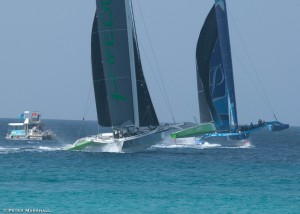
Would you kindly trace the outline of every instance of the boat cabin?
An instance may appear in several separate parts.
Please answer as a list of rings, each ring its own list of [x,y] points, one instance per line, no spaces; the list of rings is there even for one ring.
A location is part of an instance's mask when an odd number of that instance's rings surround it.
[[[8,134],[6,134],[10,136],[10,138],[20,137],[24,137],[25,135],[26,137],[27,131],[28,126],[23,123],[9,123],[8,126]]]

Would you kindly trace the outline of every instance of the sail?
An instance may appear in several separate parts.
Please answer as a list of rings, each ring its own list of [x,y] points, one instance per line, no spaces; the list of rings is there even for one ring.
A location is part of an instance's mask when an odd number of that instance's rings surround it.
[[[135,63],[136,77],[137,91],[138,97],[139,117],[139,122],[140,126],[150,126],[150,125],[154,126],[158,126],[159,122],[149,93],[145,78],[143,72],[140,56],[138,48],[138,45],[134,37],[134,51]]]
[[[159,125],[143,73],[134,26],[133,15],[130,6],[130,0],[120,0],[116,1],[108,0],[96,0],[97,6],[95,25],[99,28],[94,27],[93,31],[98,31],[98,33],[93,33],[92,40],[96,40],[92,44],[92,52],[94,85],[96,100],[98,119],[100,125],[107,126],[124,126],[131,125],[140,126]],[[98,36],[98,40],[96,39],[96,35]]]
[[[219,39],[222,61],[225,77],[227,91],[228,97],[229,119],[229,125],[230,129],[235,129],[238,125],[235,94],[234,83],[233,70],[230,45],[229,32],[227,13],[226,4],[225,0],[216,0],[215,3],[216,14],[217,24]]]
[[[232,66],[229,39],[228,25],[226,13],[220,11],[220,7],[225,8],[225,1],[216,1],[215,5],[211,9],[206,19],[199,36],[196,53],[197,69],[197,74],[198,92],[200,115],[201,123],[205,123],[213,120],[218,130],[233,129],[237,126],[237,119],[235,99]],[[227,28],[223,26],[224,15],[225,17]]]
[[[209,13],[201,30],[198,41],[197,46],[196,52],[197,70],[198,94],[199,102],[200,118],[201,123],[206,123],[212,121],[214,121],[217,129],[228,129],[228,120],[223,121],[227,116],[221,113],[228,112],[228,107],[227,102],[221,102],[218,96],[220,93],[226,91],[224,84],[218,85],[219,81],[215,81],[220,70],[221,69],[215,69],[223,65],[220,63],[220,57],[217,57],[220,51],[215,51],[218,46],[218,34],[216,18],[215,7],[213,6]],[[218,105],[216,105],[216,101],[219,101]]]
[[[91,51],[92,71],[93,81],[95,97],[96,105],[98,120],[99,125],[108,127],[112,125],[111,124],[109,109],[108,105],[106,88],[103,68],[102,63],[102,58],[101,54],[99,37],[98,26],[98,20],[96,14],[95,15],[92,29],[91,44]]]
[[[108,104],[111,126],[120,126],[124,124],[134,124],[133,94],[132,90],[131,71],[129,53],[129,49],[127,27],[126,6],[125,1],[97,0],[97,10],[96,12],[98,20],[98,25],[100,46],[103,70],[106,90],[106,97]],[[105,112],[100,114],[105,114]]]

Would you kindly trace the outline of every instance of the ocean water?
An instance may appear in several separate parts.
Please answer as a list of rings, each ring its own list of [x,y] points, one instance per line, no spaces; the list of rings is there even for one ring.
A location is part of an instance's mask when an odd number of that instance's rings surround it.
[[[5,141],[7,123],[14,120],[0,119],[0,213],[27,213],[31,211],[37,212],[66,213],[273,213],[300,213],[300,127],[292,127],[285,131],[274,133],[263,131],[253,134],[250,141],[252,145],[238,146],[228,146],[214,142],[203,145],[193,145],[191,141],[177,143],[171,140],[167,140],[144,152],[128,154],[122,153],[65,152],[63,148],[71,144],[79,137],[97,132],[96,122],[85,122],[83,127],[81,121],[45,120],[46,125],[57,134],[57,139],[53,141]]]

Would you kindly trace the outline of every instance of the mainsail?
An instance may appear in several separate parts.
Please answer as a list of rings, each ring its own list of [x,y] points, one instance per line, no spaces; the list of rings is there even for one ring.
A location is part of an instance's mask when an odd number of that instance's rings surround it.
[[[199,136],[195,143],[202,143],[212,137],[226,137],[227,140],[244,140],[249,138],[250,133],[263,127],[268,126],[271,131],[277,131],[287,129],[290,125],[277,122],[264,122],[260,119],[257,125],[243,126],[238,126],[233,73],[231,54],[226,6],[225,0],[215,0],[215,4],[211,9],[206,19],[199,35],[196,51],[197,75],[198,93],[200,116],[201,123],[192,127],[175,132],[171,134],[172,139]]]
[[[199,100],[199,104],[201,123],[205,123],[213,120],[217,129],[222,130],[230,129],[233,130],[238,126],[237,119],[235,95],[234,86],[232,64],[230,48],[229,34],[227,16],[225,0],[216,0],[206,19],[203,27],[199,36],[196,53],[197,67],[198,96]]]
[[[129,0],[97,0],[97,9],[94,21],[92,33],[92,42],[91,46],[92,52],[92,61],[93,79],[97,109],[98,121],[99,125],[104,126],[120,127],[130,125],[141,126],[158,125],[158,121],[150,96],[143,73],[142,67],[139,54],[138,47],[132,13]]]

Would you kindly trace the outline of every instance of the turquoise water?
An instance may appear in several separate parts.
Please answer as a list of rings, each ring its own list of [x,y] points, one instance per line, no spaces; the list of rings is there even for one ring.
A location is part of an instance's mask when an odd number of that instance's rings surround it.
[[[284,132],[272,133],[264,131],[252,135],[251,146],[237,147],[230,147],[223,145],[196,146],[191,144],[175,145],[173,141],[166,142],[142,153],[125,154],[121,153],[105,153],[71,152],[62,150],[62,148],[72,143],[81,135],[96,133],[97,127],[95,122],[87,122],[82,130],[80,121],[44,120],[48,127],[55,131],[58,137],[56,141],[5,141],[7,123],[15,121],[0,118],[0,213],[19,209],[24,212],[28,209],[38,209],[55,213],[300,213],[300,127],[292,127]]]

